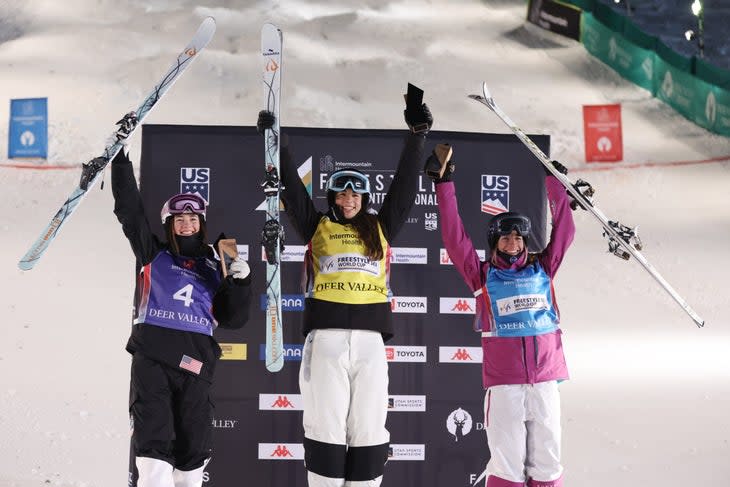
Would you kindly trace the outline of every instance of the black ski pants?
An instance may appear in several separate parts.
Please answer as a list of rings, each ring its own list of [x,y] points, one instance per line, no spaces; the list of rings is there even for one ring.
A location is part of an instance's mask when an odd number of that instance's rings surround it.
[[[200,467],[212,454],[212,431],[213,409],[209,396],[211,384],[182,370],[173,368],[135,352],[132,359],[130,397],[130,418],[132,430],[132,446],[136,457],[147,457],[159,459],[167,462],[177,469],[188,471]]]

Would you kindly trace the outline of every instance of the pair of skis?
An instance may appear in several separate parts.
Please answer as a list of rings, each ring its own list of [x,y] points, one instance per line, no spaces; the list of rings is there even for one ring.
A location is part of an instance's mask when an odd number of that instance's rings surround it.
[[[486,106],[496,114],[538,159],[549,172],[557,178],[566,189],[573,199],[572,208],[580,207],[588,211],[603,226],[603,235],[608,239],[609,251],[627,261],[632,255],[652,277],[658,282],[692,319],[698,327],[704,327],[704,321],[644,257],[641,252],[642,244],[635,230],[618,222],[609,220],[599,208],[591,201],[595,190],[586,182],[579,179],[574,183],[562,172],[555,167],[552,162],[539,148],[507,115],[496,103],[487,88],[487,83],[482,84],[482,95],[469,95],[469,97]]]
[[[281,58],[282,36],[281,31],[270,23],[263,26],[261,40],[264,65],[265,108],[276,115],[276,125],[265,133],[266,147],[265,153],[266,169],[266,180],[264,186],[267,204],[267,218],[263,234],[267,260],[267,289],[266,368],[271,371],[279,371],[283,365],[283,351],[279,262],[283,232],[279,223],[279,186],[278,181],[279,159],[279,101],[281,85]],[[126,139],[131,136],[144,121],[151,111],[212,39],[216,29],[215,19],[206,17],[190,41],[135,111],[128,113],[122,117],[108,144],[100,155],[83,165],[80,181],[18,263],[19,268],[26,271],[33,269],[68,220],[98,180],[106,167],[123,148]]]

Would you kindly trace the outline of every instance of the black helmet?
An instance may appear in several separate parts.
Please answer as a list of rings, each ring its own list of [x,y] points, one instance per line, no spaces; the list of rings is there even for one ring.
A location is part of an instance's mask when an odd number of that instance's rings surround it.
[[[512,231],[516,231],[526,241],[531,232],[531,226],[530,219],[526,216],[516,212],[505,212],[494,216],[490,221],[488,228],[487,237],[490,248],[494,249],[498,240],[501,236],[509,235]]]

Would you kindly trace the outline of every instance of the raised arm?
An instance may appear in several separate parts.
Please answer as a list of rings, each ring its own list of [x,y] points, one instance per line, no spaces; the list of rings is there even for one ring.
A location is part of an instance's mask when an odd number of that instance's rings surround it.
[[[551,277],[555,275],[561,264],[567,250],[573,241],[575,233],[575,226],[565,187],[553,175],[547,175],[545,181],[548,202],[552,218],[552,228],[549,242],[539,257],[540,262],[545,270]]]
[[[162,247],[161,243],[152,232],[144,210],[143,204],[135,178],[132,164],[122,149],[112,162],[112,191],[115,202],[114,212],[122,226],[125,235],[129,241],[138,263],[143,266],[152,261]]]

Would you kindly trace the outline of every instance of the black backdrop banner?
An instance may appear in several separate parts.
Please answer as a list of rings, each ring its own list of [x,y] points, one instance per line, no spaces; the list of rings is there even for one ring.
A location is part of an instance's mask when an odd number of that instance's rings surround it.
[[[265,264],[260,240],[264,217],[264,199],[260,184],[264,175],[264,142],[253,127],[143,125],[140,187],[147,215],[155,233],[163,235],[158,213],[165,199],[178,192],[199,192],[209,200],[208,227],[211,240],[221,232],[237,240],[240,255],[250,262],[255,297],[249,323],[240,331],[215,331],[224,353],[217,367],[212,399],[215,405],[214,454],[205,471],[204,487],[237,487],[249,483],[280,487],[307,486],[302,447],[303,433],[298,377],[303,340],[300,320],[304,301],[300,282],[305,247],[282,212],[286,247],[282,257],[283,326],[286,358],[283,370],[270,374],[264,365],[265,319]],[[393,243],[391,284],[395,337],[385,345],[389,364],[389,411],[387,425],[391,435],[391,447],[382,487],[409,485],[469,487],[481,477],[489,457],[484,428],[480,335],[473,331],[474,298],[450,262],[442,244],[435,191],[428,177],[421,175],[415,204],[408,220]],[[486,223],[494,212],[509,210],[527,213],[533,221],[532,252],[545,247],[547,212],[543,169],[526,147],[512,135],[432,131],[428,136],[427,155],[438,142],[452,144],[456,169],[454,174],[461,216],[476,248],[486,252]],[[376,210],[382,203],[399,158],[405,131],[383,130],[283,128],[295,163],[319,210],[326,210],[324,184],[328,174],[340,168],[356,168],[369,176],[373,193],[371,201]],[[549,135],[530,136],[545,153],[549,153]],[[130,485],[136,484],[136,473],[130,460]]]

